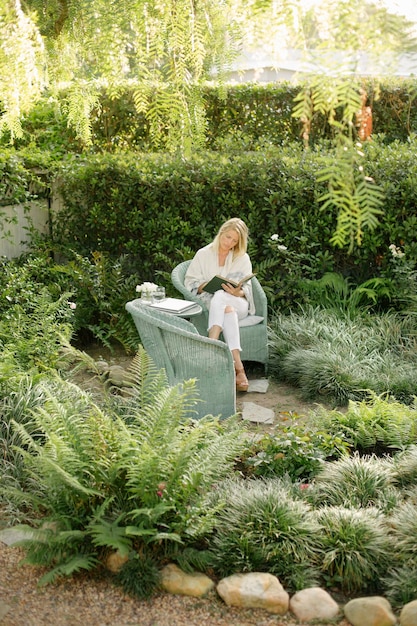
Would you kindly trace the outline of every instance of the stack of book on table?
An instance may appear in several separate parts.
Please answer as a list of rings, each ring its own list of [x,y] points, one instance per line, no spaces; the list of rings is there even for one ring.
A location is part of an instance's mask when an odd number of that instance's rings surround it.
[[[153,303],[149,306],[151,307],[164,312],[172,313],[177,314],[184,313],[198,306],[195,302],[191,301],[168,297],[158,302]]]

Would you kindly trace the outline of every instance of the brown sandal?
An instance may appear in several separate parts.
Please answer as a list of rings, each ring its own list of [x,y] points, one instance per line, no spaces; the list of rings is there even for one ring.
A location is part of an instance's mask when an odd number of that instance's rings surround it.
[[[243,367],[239,369],[235,368],[236,378],[236,389],[237,391],[246,392],[248,391],[248,387],[249,385],[248,380],[246,376],[244,368]]]

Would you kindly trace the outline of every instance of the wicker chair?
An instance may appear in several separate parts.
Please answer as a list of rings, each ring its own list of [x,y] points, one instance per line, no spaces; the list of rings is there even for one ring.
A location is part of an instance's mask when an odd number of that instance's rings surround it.
[[[266,372],[268,361],[267,311],[267,298],[259,282],[256,277],[251,279],[252,288],[256,311],[254,316],[250,316],[239,322],[240,330],[242,351],[241,356],[243,361],[253,361],[263,363]],[[194,301],[202,305],[203,311],[201,315],[193,318],[193,322],[200,334],[207,336],[208,320],[208,309],[198,296],[194,295],[185,287],[184,282],[186,271],[191,261],[189,260],[181,263],[174,268],[171,273],[171,280],[176,289],[183,295],[185,299]],[[249,321],[256,322],[254,325],[247,325]]]
[[[199,397],[197,404],[190,412],[189,417],[199,418],[210,414],[226,418],[236,413],[235,375],[232,354],[223,342],[201,336],[190,322],[177,316],[152,309],[137,299],[126,303],[125,308],[132,316],[144,348],[158,368],[165,369],[169,384],[173,386],[186,380],[195,379]]]

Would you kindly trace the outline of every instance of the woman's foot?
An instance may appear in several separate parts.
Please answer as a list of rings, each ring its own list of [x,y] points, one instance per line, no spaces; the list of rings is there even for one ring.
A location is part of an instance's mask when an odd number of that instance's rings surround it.
[[[249,384],[243,367],[239,368],[235,368],[236,378],[236,390],[238,391],[247,392]]]

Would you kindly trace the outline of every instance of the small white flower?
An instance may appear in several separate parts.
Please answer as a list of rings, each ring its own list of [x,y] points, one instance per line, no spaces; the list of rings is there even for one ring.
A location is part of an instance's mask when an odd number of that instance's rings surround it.
[[[282,245],[278,245],[277,248],[278,250],[282,251],[286,251],[288,248],[284,245],[280,244]]]
[[[273,241],[278,241],[279,239],[279,235],[275,233],[276,234],[271,235],[270,239]]]
[[[74,302],[70,302],[69,300],[68,304],[71,310],[76,310],[77,306],[78,305]]]
[[[390,244],[389,248],[394,258],[400,258],[404,256],[406,254],[401,250],[402,249],[394,244]]]

